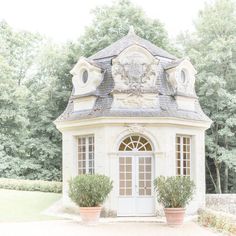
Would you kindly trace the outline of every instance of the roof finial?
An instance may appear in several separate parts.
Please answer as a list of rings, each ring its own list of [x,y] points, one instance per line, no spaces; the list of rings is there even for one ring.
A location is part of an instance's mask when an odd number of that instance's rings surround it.
[[[129,30],[128,35],[131,36],[136,35],[134,29],[135,28],[131,25],[129,28]]]

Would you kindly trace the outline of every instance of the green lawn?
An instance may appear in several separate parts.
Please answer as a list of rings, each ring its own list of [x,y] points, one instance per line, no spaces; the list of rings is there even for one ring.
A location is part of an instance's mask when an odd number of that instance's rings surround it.
[[[46,209],[55,202],[61,198],[61,194],[53,193],[35,192],[25,191],[20,191],[0,189],[0,222],[5,221],[29,221],[46,220],[55,219],[54,217],[46,216],[41,214],[42,211]]]

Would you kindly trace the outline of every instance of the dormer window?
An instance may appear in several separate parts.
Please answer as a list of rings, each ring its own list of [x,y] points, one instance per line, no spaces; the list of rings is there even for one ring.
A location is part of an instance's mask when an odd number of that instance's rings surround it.
[[[84,84],[88,81],[88,71],[86,70],[84,70],[82,74],[82,80]]]
[[[167,79],[168,81],[171,85],[176,94],[184,94],[190,96],[195,97],[196,95],[194,87],[195,79],[195,74],[197,73],[190,61],[189,58],[182,58],[171,62],[165,66],[165,70],[168,74]]]
[[[71,71],[71,73],[73,76],[72,80],[74,88],[74,94],[72,95],[83,95],[94,92],[103,80],[104,70],[101,66],[101,65],[96,63],[95,61],[82,57],[81,57],[77,63]]]

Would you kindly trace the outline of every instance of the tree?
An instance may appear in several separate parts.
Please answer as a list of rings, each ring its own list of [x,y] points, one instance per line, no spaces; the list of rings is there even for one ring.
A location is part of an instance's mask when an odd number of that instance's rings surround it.
[[[26,75],[36,56],[40,48],[42,37],[38,34],[34,34],[27,31],[20,31],[18,32],[13,30],[5,21],[1,21],[0,24],[0,54],[4,57],[7,62],[12,68],[12,74],[11,78],[17,81],[20,86],[22,80]]]
[[[84,35],[80,37],[78,47],[79,54],[85,56],[90,56],[96,52],[104,48],[127,34],[130,26],[134,26],[135,31],[139,36],[144,38],[150,41],[161,48],[168,49],[174,51],[173,46],[171,46],[169,42],[167,33],[163,25],[159,20],[155,19],[151,19],[147,17],[142,9],[138,7],[133,4],[128,0],[121,0],[116,2],[110,6],[96,7],[92,12],[94,16],[93,20],[91,25],[86,28]]]
[[[179,37],[179,41],[182,45],[184,49],[184,53],[190,56],[198,71],[198,79],[196,85],[199,98],[203,109],[208,116],[214,121],[207,133],[206,151],[207,161],[207,169],[215,188],[215,192],[222,193],[222,186],[221,175],[223,172],[222,167],[225,167],[224,176],[225,183],[224,192],[228,191],[228,168],[235,172],[236,160],[236,96],[236,69],[235,65],[236,61],[236,10],[234,2],[230,0],[216,0],[214,3],[206,4],[204,9],[200,11],[199,16],[195,24],[196,30],[194,34],[183,34]],[[210,159],[212,160],[215,168],[215,179],[209,164]]]
[[[24,174],[27,178],[36,179],[57,180],[61,180],[61,135],[54,125],[53,122],[64,110],[69,98],[71,91],[71,77],[69,73],[72,66],[69,61],[70,60],[67,46],[59,46],[51,42],[47,42],[42,48],[35,63],[35,74],[31,75],[31,77],[27,79],[26,84],[30,92],[28,98],[27,108],[29,121],[27,128],[30,132],[26,141],[25,147],[28,163],[27,170]]]
[[[21,47],[20,34],[15,34],[6,22],[0,22],[0,137],[1,141],[0,148],[0,175],[7,177],[14,176],[15,178],[18,174],[20,160],[20,156],[24,154],[23,141],[26,136],[25,131],[28,123],[27,112],[25,105],[25,101],[27,92],[27,88],[24,86],[19,86],[18,83],[19,82],[17,74],[21,71],[21,76],[24,71],[18,68],[22,68],[21,63],[16,64],[17,58],[21,57],[22,50],[18,50],[18,47]],[[11,48],[15,48],[14,53],[9,52]]]
[[[15,31],[5,22],[1,22],[0,25],[0,84],[0,134],[1,138],[0,153],[0,176],[4,177],[19,178],[57,180],[61,180],[61,136],[53,124],[53,122],[65,108],[71,89],[71,79],[69,73],[71,67],[74,62],[71,55],[70,44],[59,46],[43,38],[29,32]]]

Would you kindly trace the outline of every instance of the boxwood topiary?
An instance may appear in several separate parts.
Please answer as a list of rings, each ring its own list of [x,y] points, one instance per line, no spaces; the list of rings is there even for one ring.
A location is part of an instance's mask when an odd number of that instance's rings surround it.
[[[186,176],[178,176],[166,177],[160,176],[154,180],[154,185],[157,192],[157,198],[158,202],[162,204],[166,208],[183,208],[189,203],[192,198],[194,192],[195,186],[194,182],[190,180],[190,178]]]
[[[105,200],[108,195],[111,191],[113,187],[113,183],[110,179],[110,178],[104,175],[100,175],[96,174],[95,175],[85,174],[86,175],[81,175],[77,176],[69,181],[69,196],[78,206],[83,207],[96,207],[101,205]]]

